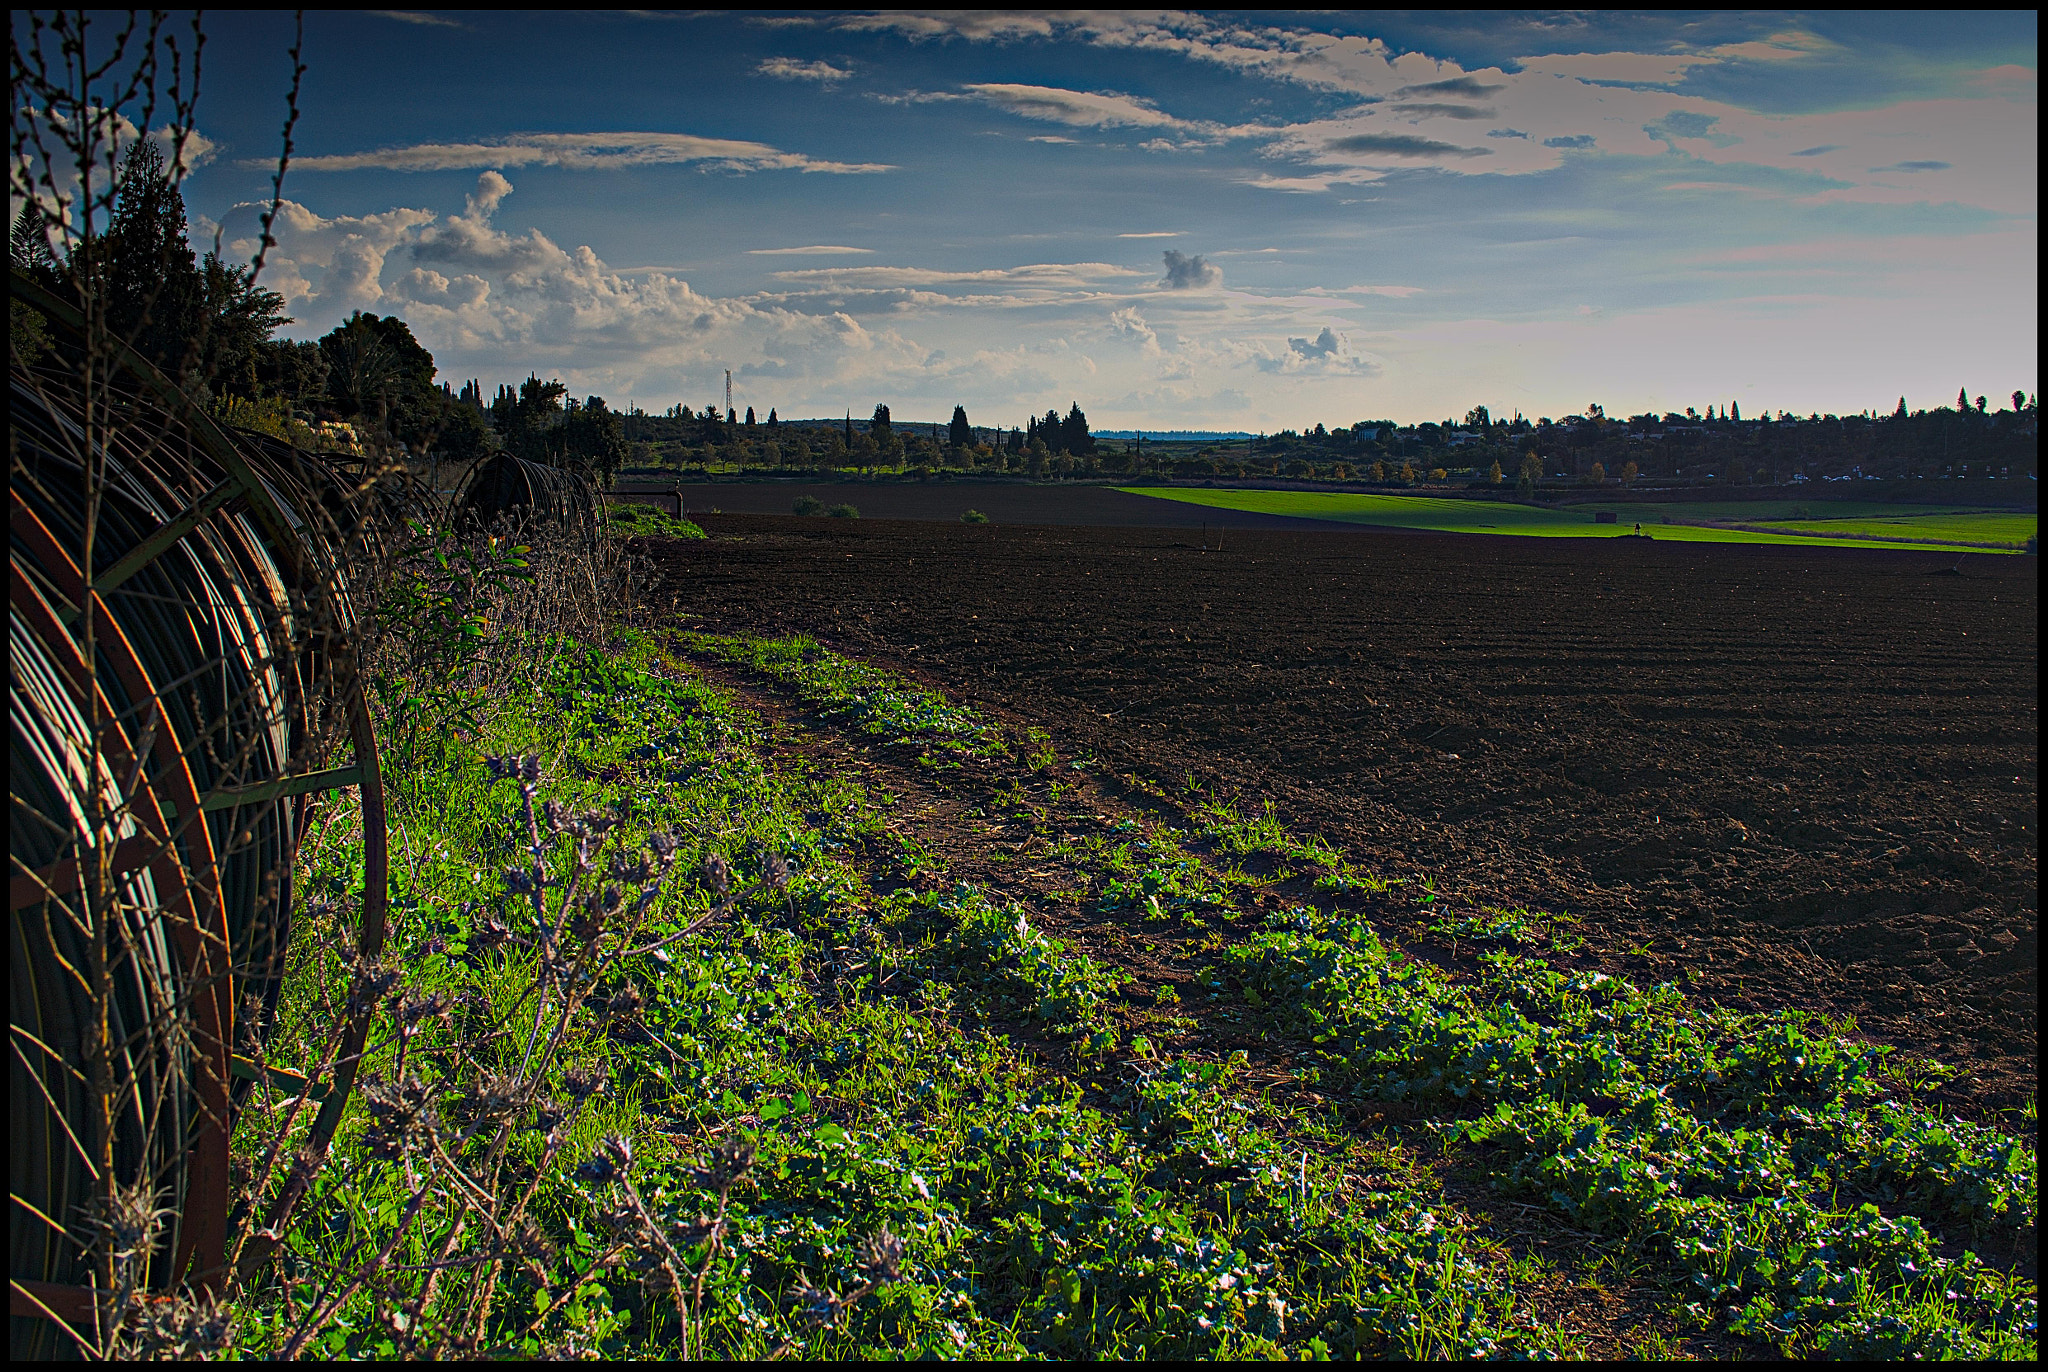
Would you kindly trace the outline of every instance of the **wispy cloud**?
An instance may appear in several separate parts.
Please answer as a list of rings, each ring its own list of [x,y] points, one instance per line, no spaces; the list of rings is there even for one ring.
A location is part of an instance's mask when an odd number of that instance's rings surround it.
[[[1326,145],[1331,151],[1402,159],[1467,158],[1491,155],[1492,149],[1467,147],[1412,135],[1357,134],[1331,139]]]
[[[805,61],[779,56],[762,61],[756,69],[760,74],[780,79],[813,81],[828,84],[842,80],[851,75],[851,70],[835,67],[824,61]]]
[[[1145,273],[1113,264],[1085,262],[1081,263],[1039,263],[1007,268],[964,270],[885,266],[830,267],[777,272],[776,279],[793,282],[834,282],[873,287],[915,287],[1033,285],[1083,285],[1102,279],[1138,276]]]
[[[814,256],[833,255],[870,254],[875,250],[856,246],[834,245],[812,245],[803,246],[747,250],[750,255],[770,256],[795,255],[809,255]]]
[[[392,10],[373,10],[368,12],[375,16],[415,25],[454,28],[460,29],[468,26],[459,21],[427,12]]]
[[[1185,123],[1141,98],[1109,92],[1082,92],[1050,87],[1000,83],[977,83],[964,87],[969,93],[1014,115],[1080,127],[1180,127]]]
[[[435,171],[515,168],[535,165],[571,168],[605,168],[697,164],[709,169],[737,172],[784,170],[840,174],[878,173],[894,169],[888,164],[837,162],[784,151],[765,144],[674,133],[623,132],[518,134],[497,139],[458,143],[426,143],[359,153],[296,157],[293,168],[306,171],[352,171],[356,170]]]
[[[1119,233],[1118,237],[1124,239],[1139,239],[1166,238],[1182,236],[1180,231],[1148,231],[1140,232]]]

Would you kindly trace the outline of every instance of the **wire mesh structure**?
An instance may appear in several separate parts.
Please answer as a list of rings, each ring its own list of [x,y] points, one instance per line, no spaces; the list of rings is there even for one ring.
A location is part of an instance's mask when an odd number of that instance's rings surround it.
[[[457,498],[457,515],[489,526],[507,518],[517,521],[543,520],[594,532],[599,505],[592,482],[580,475],[501,452],[476,466]]]
[[[119,343],[92,349],[77,309],[15,274],[11,289],[52,323],[57,349],[43,365],[10,367],[10,1142],[11,1351],[16,1358],[60,1356],[87,1344],[126,1293],[108,1289],[98,1252],[137,1225],[162,1237],[130,1265],[137,1291],[217,1282],[228,1256],[229,1135],[239,1079],[259,1075],[247,1053],[277,996],[292,907],[291,862],[313,793],[359,786],[366,844],[358,956],[375,956],[383,939],[386,863],[381,779],[355,658],[350,572],[372,560],[383,517],[360,478],[290,449],[225,430]],[[311,1137],[322,1151],[339,1121],[369,1021],[350,1025]],[[109,1214],[109,1196],[126,1197],[130,1215]]]

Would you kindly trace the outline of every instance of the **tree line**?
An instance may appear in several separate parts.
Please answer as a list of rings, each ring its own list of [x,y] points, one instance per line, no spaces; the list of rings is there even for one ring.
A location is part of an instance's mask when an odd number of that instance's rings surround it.
[[[561,382],[530,377],[516,389],[502,386],[487,407],[474,380],[457,393],[436,378],[436,361],[401,318],[356,312],[316,341],[295,341],[274,336],[292,322],[282,296],[257,284],[253,269],[191,248],[183,196],[154,141],[138,139],[123,155],[112,211],[103,233],[82,237],[63,259],[52,249],[45,211],[26,201],[10,228],[10,264],[53,293],[103,311],[110,332],[175,381],[189,396],[228,422],[319,448],[365,443],[390,454],[467,461],[500,450],[610,480],[627,453],[620,416],[595,395],[576,401]],[[9,308],[12,356],[31,364],[52,347],[45,320],[17,300]]]

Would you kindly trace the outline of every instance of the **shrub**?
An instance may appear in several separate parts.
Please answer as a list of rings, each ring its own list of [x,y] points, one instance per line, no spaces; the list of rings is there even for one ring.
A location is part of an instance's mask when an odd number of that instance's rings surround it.
[[[830,506],[824,513],[830,517],[839,518],[858,519],[860,515],[856,507],[849,503],[841,503]]]
[[[961,517],[961,522],[968,524],[984,524],[988,522],[988,515],[976,509],[968,509]]]
[[[793,513],[800,516],[814,516],[824,514],[826,510],[824,503],[813,495],[805,494],[797,497],[793,504]]]

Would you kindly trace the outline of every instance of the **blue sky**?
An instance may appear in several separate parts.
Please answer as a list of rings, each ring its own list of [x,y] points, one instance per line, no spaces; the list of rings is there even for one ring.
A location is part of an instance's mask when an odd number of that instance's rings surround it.
[[[1845,411],[2037,388],[2037,26],[2033,14],[1332,15],[1275,13],[616,15],[449,11],[309,14],[307,96],[270,278],[309,337],[358,308],[404,316],[452,377],[512,382],[532,371],[651,409],[713,401],[730,366],[738,404],[808,416],[889,403],[899,416],[1006,423],[1078,400],[1097,427],[1249,428],[1494,413],[1635,412],[1737,402],[1746,410]],[[198,232],[247,249],[281,118],[288,16],[215,14],[198,125],[210,152],[186,188]]]

